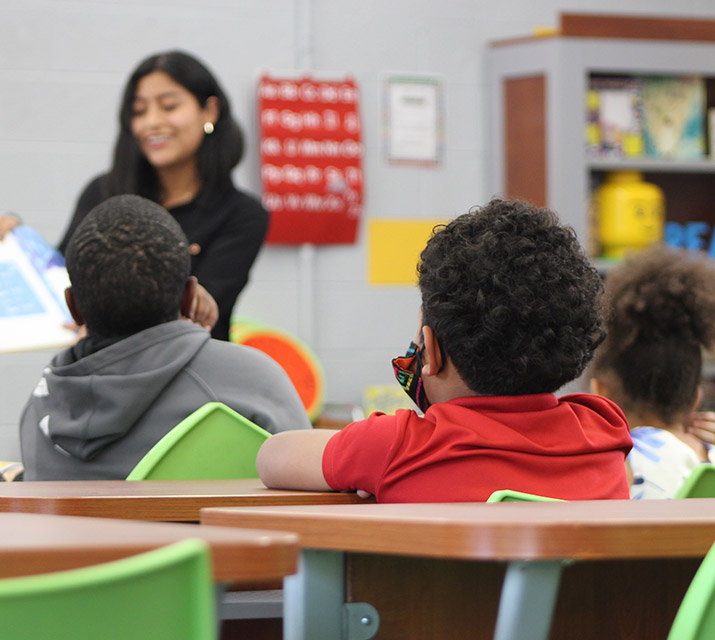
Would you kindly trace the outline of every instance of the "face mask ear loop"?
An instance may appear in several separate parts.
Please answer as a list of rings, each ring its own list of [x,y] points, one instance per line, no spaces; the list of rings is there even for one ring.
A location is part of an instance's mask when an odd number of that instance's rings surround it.
[[[441,344],[441,343],[438,339],[438,343],[441,357],[442,365],[440,368],[440,372],[445,365],[447,359],[447,355]]]
[[[421,371],[423,366],[422,359],[422,348],[418,348],[415,355],[416,359],[415,361],[416,363],[415,375],[417,375],[421,380]]]
[[[436,372],[439,373],[444,368],[447,358],[446,352],[442,346],[441,340],[435,335],[434,338],[437,342],[439,349],[441,357],[441,364],[442,362],[440,369]],[[421,357],[418,363],[421,371]],[[422,349],[425,347],[423,345]],[[419,351],[418,354],[419,357]]]

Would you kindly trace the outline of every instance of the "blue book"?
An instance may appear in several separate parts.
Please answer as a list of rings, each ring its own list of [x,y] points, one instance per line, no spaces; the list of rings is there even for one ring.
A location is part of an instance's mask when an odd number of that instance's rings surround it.
[[[76,334],[65,326],[73,322],[64,299],[64,289],[70,285],[62,255],[30,227],[21,226],[8,233],[0,244],[0,351],[15,351],[63,346],[72,342]]]

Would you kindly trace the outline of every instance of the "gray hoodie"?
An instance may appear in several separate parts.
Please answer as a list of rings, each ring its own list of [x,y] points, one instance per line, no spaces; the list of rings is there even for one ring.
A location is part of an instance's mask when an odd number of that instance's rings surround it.
[[[124,479],[146,452],[176,424],[208,401],[221,401],[271,433],[289,429],[310,428],[310,423],[296,391],[283,369],[268,356],[252,348],[211,339],[208,332],[184,319],[149,328],[77,360],[76,350],[69,348],[59,353],[45,370],[23,411],[20,428],[22,456],[27,480]]]

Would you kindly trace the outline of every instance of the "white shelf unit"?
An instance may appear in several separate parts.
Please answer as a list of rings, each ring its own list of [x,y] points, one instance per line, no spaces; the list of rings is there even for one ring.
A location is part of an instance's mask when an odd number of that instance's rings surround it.
[[[685,162],[648,157],[623,160],[588,157],[585,144],[586,96],[590,75],[656,75],[675,76],[698,75],[705,77],[709,107],[715,106],[715,43],[637,39],[554,37],[493,44],[488,53],[488,81],[492,167],[488,183],[492,194],[526,199],[558,211],[562,220],[573,226],[585,246],[589,246],[588,208],[590,191],[602,180],[604,172],[621,169],[642,170],[646,180],[659,185],[665,191],[667,219],[682,222],[695,220],[715,223],[715,162],[711,157]]]

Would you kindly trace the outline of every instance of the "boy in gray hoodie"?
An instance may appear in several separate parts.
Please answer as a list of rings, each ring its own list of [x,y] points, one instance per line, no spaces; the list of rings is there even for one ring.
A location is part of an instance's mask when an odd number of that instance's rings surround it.
[[[66,264],[72,286],[66,290],[67,304],[78,325],[86,325],[87,337],[56,355],[47,367],[23,410],[20,428],[25,480],[124,479],[146,452],[176,424],[207,402],[220,401],[270,432],[311,427],[296,390],[281,367],[267,355],[251,348],[211,339],[208,331],[186,319],[198,283],[190,274],[189,243],[175,219],[159,205],[135,195],[110,197],[91,211],[74,234],[66,251]]]

